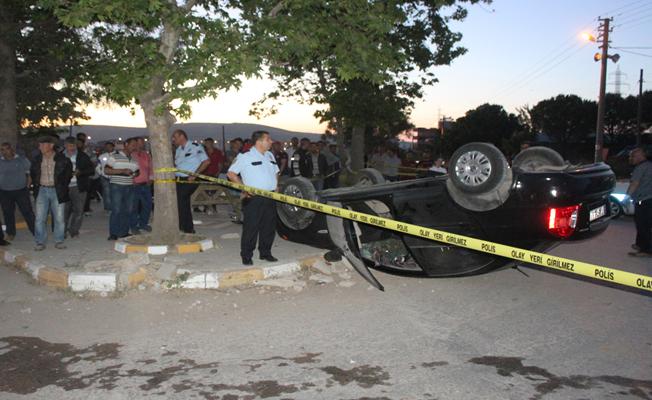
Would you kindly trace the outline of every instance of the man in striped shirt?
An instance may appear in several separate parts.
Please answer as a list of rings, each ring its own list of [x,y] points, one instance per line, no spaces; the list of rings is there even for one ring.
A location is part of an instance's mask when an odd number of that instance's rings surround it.
[[[111,207],[109,226],[110,235],[107,240],[115,240],[129,235],[130,221],[133,205],[134,186],[133,183],[134,177],[139,175],[139,166],[136,160],[132,159],[132,153],[136,151],[137,145],[137,138],[129,138],[125,143],[123,150],[112,153],[107,160],[104,170],[110,181]]]

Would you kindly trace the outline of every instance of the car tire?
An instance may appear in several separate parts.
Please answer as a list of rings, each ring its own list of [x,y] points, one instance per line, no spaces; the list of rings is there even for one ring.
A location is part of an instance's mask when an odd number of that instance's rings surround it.
[[[506,159],[499,149],[488,143],[473,142],[465,145],[456,150],[450,160],[449,181],[460,191],[464,193],[475,194],[482,194],[489,193],[497,189],[508,177],[511,177],[511,171]]]
[[[611,218],[614,219],[618,219],[622,214],[623,216],[623,209],[619,202],[611,197],[609,197],[609,204],[611,211]]]
[[[365,168],[357,171],[354,186],[368,186],[383,183],[385,183],[385,179],[381,173],[377,170],[373,168]]]
[[[554,150],[543,146],[536,146],[534,147],[530,147],[517,154],[512,161],[512,167],[521,171],[528,172],[534,172],[547,169],[556,169],[565,167],[566,164],[562,156]]]
[[[293,230],[300,230],[304,229],[310,225],[315,215],[315,212],[301,207],[281,202],[277,202],[277,213],[279,218],[284,225]],[[303,177],[291,177],[280,184],[280,193],[290,196],[296,197],[312,201],[318,200],[315,188],[309,180]]]

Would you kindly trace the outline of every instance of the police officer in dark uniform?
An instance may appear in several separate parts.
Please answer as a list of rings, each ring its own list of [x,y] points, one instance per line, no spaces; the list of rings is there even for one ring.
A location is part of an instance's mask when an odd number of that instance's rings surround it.
[[[252,257],[258,237],[258,247],[261,260],[273,262],[278,261],[271,253],[271,249],[275,235],[276,221],[276,212],[275,201],[264,197],[254,196],[243,192],[241,196],[243,204],[243,228],[241,240],[241,254],[243,265],[253,265]],[[253,146],[248,152],[238,155],[228,171],[227,176],[232,181],[268,191],[273,191],[277,189],[279,169],[276,163],[274,155],[270,152],[272,141],[268,132],[264,131],[255,131],[252,135]]]
[[[177,146],[175,154],[175,165],[177,169],[194,172],[200,174],[209,166],[210,160],[206,154],[204,148],[196,143],[189,143],[186,132],[180,129],[174,131],[172,135],[173,144]],[[176,176],[182,183],[176,184],[179,221],[179,229],[185,233],[195,233],[192,216],[191,201],[191,196],[196,190],[198,186],[195,182],[195,177],[177,171]]]

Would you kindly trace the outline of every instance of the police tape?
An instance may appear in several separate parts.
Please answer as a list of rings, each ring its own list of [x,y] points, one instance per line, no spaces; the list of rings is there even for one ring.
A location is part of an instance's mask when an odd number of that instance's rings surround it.
[[[551,269],[647,291],[652,292],[652,277],[574,260],[470,237],[425,227],[337,207],[321,203],[231,182],[227,180],[216,178],[174,168],[162,168],[154,171],[160,173],[179,172],[235,189],[318,212],[394,231],[419,237],[424,239],[441,242],[540,266]],[[173,179],[158,179],[154,182],[167,183],[178,182]],[[205,183],[200,180],[195,183]]]

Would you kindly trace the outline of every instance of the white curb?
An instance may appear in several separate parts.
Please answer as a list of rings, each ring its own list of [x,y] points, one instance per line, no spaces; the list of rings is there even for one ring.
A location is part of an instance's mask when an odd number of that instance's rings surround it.
[[[4,260],[9,263],[14,263],[16,258],[16,255],[12,253],[8,252],[5,252],[4,255]]]
[[[158,246],[148,246],[148,254],[155,255],[164,255],[168,253],[168,246],[166,245],[162,245]]]
[[[290,263],[274,266],[266,267],[262,268],[263,272],[263,275],[265,279],[278,277],[290,274],[301,270],[301,265],[297,262]]]
[[[214,244],[212,240],[210,239],[205,239],[199,242],[202,251],[206,251],[213,248],[214,246]]]
[[[122,242],[116,242],[114,246],[115,251],[117,251],[124,254],[126,253],[127,245],[126,243]]]
[[[180,286],[185,289],[206,289],[207,283],[207,275],[210,273],[197,273],[189,276],[187,280],[183,281]],[[218,286],[219,284],[217,281],[216,283]]]
[[[117,278],[115,273],[90,273],[70,272],[68,278],[68,282],[69,288],[73,291],[95,291],[112,292],[117,290]]]

